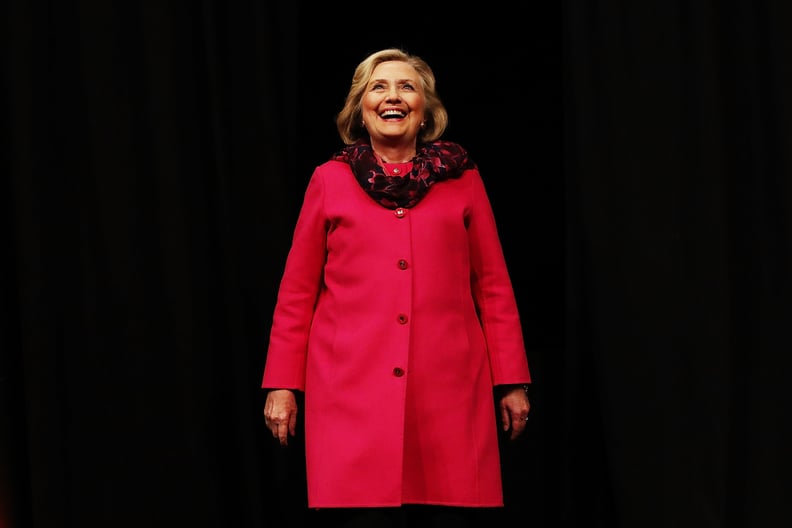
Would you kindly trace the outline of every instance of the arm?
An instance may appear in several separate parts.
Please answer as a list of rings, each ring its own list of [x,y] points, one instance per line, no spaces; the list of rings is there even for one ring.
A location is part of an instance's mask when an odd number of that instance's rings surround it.
[[[291,245],[280,284],[270,332],[266,361],[261,388],[284,388],[304,390],[305,367],[309,335],[317,299],[322,285],[322,276],[326,258],[327,219],[324,213],[322,181],[316,171],[308,185],[296,225]]]
[[[268,390],[263,411],[266,425],[283,446],[287,445],[289,435],[294,436],[297,422],[298,408],[294,390],[304,390],[305,368],[310,327],[316,302],[321,286],[326,253],[327,222],[323,212],[323,194],[321,181],[315,172],[308,185],[296,224],[291,246],[280,285],[272,323],[265,367],[261,386]]]
[[[511,438],[515,439],[525,429],[530,403],[526,388],[531,381],[517,304],[501,245],[493,211],[479,173],[475,171],[472,175],[472,205],[469,218],[468,234],[471,253],[472,289],[479,311],[481,323],[487,343],[494,384],[498,386],[498,406],[504,431],[511,431]]]

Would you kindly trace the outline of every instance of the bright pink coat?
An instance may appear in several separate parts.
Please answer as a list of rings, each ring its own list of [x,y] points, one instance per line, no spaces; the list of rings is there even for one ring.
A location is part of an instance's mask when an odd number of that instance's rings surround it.
[[[436,183],[413,209],[387,209],[372,200],[358,184],[346,162],[329,161],[316,168],[305,193],[275,307],[262,388],[293,388],[305,392],[304,414],[308,499],[310,508],[396,506],[406,503],[488,507],[503,506],[498,440],[500,419],[494,412],[493,385],[531,382],[518,311],[491,208],[478,169],[468,170],[459,178]]]

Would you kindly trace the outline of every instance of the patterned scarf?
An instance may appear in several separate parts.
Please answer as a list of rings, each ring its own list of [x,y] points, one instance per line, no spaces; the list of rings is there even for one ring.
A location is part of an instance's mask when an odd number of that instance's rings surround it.
[[[335,153],[331,159],[348,163],[359,184],[377,202],[384,207],[391,209],[400,207],[409,208],[414,206],[423,198],[434,183],[460,177],[464,170],[475,168],[474,162],[469,158],[466,150],[456,143],[440,140],[429,143],[420,144],[413,162],[412,170],[405,176],[388,176],[378,162],[371,146],[366,140],[361,140],[353,145],[347,146]]]

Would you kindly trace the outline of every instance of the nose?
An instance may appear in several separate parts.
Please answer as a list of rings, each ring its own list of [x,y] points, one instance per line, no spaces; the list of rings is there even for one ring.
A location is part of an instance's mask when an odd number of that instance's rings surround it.
[[[398,89],[398,87],[394,86],[392,86],[389,90],[387,96],[387,100],[390,101],[400,101],[400,97]]]

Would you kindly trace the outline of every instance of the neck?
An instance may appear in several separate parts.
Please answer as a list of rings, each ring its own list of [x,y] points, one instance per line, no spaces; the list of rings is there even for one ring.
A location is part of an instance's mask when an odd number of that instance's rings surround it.
[[[386,163],[406,163],[412,161],[416,154],[416,150],[414,146],[408,147],[391,147],[378,145],[378,146],[372,145],[373,150],[381,162]]]

